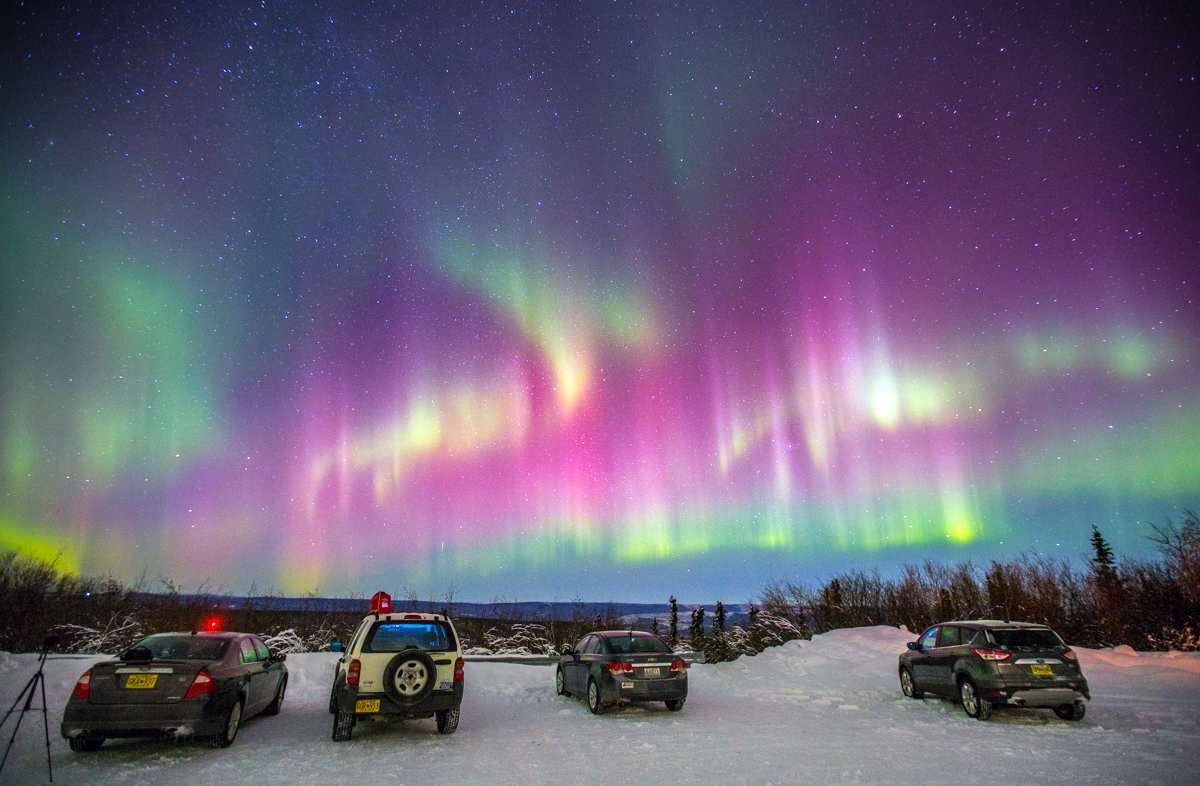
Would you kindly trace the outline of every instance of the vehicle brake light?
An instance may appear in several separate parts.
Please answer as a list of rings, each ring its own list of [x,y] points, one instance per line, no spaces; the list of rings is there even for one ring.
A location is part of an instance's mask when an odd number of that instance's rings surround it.
[[[402,619],[411,620],[419,620],[423,617],[419,614],[406,614]]]
[[[78,680],[72,692],[73,696],[85,701],[89,700],[90,692],[90,684],[91,674],[88,670]]]
[[[361,671],[361,662],[357,659],[353,659],[348,666],[347,675],[347,684],[352,685],[358,685]]]
[[[682,671],[687,671],[687,662],[682,659],[675,659],[671,664],[670,670],[673,672]]]
[[[460,657],[456,659],[454,666],[454,682],[460,682],[464,680],[464,667],[465,663],[464,658]]]
[[[1004,652],[996,650],[988,649],[972,648],[971,652],[986,661],[999,661],[1006,660],[1011,657],[1011,653]]]
[[[1066,649],[1062,654],[1063,657],[1068,660],[1074,661],[1078,660],[1078,656],[1074,651],[1070,649]]]
[[[614,660],[606,663],[606,666],[613,675],[624,673],[631,673],[634,671],[633,664]]]
[[[194,679],[185,696],[186,700],[204,694],[216,692],[216,684],[212,677],[204,671],[200,671]]]

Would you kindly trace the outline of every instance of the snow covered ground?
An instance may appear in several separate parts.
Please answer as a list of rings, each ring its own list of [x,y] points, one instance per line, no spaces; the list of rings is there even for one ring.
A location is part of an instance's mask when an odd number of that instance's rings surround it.
[[[936,699],[908,700],[901,695],[896,676],[896,656],[914,636],[891,627],[839,630],[731,663],[694,666],[690,673],[690,698],[681,713],[669,713],[660,705],[624,709],[594,718],[580,701],[554,695],[552,667],[499,663],[469,663],[461,726],[455,735],[439,736],[432,720],[396,724],[360,722],[350,743],[333,743],[327,706],[333,654],[290,655],[291,682],[282,714],[248,721],[231,749],[211,750],[176,741],[112,741],[95,754],[72,754],[57,733],[62,709],[76,679],[95,658],[49,660],[47,678],[55,783],[69,784],[174,784],[245,783],[260,786],[323,784],[597,784],[615,786],[628,784],[995,783],[1013,784],[1200,783],[1200,654],[1078,650],[1094,696],[1083,723],[1068,723],[1042,710],[999,711],[986,723],[968,719],[959,706]],[[25,718],[0,783],[45,783],[46,767],[40,712]],[[36,667],[35,655],[0,655],[0,709],[6,710]],[[0,747],[8,743],[13,719],[0,730]]]

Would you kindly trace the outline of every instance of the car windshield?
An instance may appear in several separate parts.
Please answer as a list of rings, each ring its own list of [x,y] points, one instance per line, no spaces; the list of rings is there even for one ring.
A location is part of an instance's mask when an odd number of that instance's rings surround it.
[[[1056,648],[1064,646],[1063,642],[1054,631],[1043,628],[1011,628],[1007,629],[993,629],[986,632],[994,645],[1002,649],[1015,650],[1030,650]]]
[[[671,651],[663,641],[656,636],[644,633],[632,633],[628,635],[610,635],[607,639],[609,654],[669,653]]]
[[[415,648],[425,651],[449,651],[457,648],[453,637],[446,623],[429,621],[404,621],[402,622],[380,622],[375,625],[366,638],[362,648],[362,652],[398,652],[404,649]]]
[[[222,659],[228,647],[229,639],[221,638],[212,638],[187,634],[158,634],[147,637],[133,646],[148,648],[155,660],[198,660],[210,662]]]

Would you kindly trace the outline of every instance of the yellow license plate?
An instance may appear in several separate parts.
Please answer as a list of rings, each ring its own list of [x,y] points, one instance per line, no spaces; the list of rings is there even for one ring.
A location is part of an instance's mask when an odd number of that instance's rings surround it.
[[[128,689],[150,689],[155,687],[158,675],[151,672],[151,674],[130,674],[127,678],[125,686]]]
[[[380,708],[380,699],[361,699],[357,700],[355,709],[356,713],[372,713],[379,712]]]
[[[1033,675],[1053,675],[1052,667],[1049,665],[1031,665],[1031,671]]]

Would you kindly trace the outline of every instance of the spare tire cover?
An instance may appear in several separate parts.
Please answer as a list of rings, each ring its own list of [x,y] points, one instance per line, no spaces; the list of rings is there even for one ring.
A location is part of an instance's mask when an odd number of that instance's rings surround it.
[[[391,659],[385,669],[383,677],[385,693],[395,702],[402,705],[410,705],[420,702],[434,689],[437,678],[437,668],[429,655],[416,648],[403,650]]]

